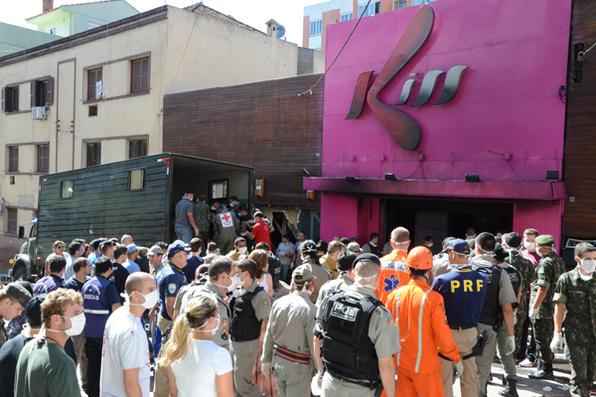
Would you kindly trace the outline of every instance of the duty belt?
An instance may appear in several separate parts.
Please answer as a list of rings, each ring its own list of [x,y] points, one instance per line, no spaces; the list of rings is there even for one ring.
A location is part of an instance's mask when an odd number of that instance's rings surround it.
[[[354,379],[340,374],[335,371],[331,370],[327,367],[324,369],[334,377],[346,382],[355,384],[371,389],[377,389],[381,385],[381,381],[371,381],[358,379]]]
[[[293,351],[279,345],[275,344],[274,343],[273,347],[275,354],[284,359],[291,362],[307,365],[310,364],[311,359],[311,355],[308,353],[302,353]]]

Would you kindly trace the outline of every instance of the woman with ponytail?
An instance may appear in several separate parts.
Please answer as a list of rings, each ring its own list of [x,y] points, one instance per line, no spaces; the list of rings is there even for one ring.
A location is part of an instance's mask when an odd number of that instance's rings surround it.
[[[195,296],[187,305],[185,310],[175,320],[170,338],[166,344],[159,364],[163,367],[169,368],[173,379],[170,379],[170,395],[174,397],[187,397],[196,396],[199,389],[201,397],[233,397],[234,392],[233,383],[233,367],[229,352],[215,343],[213,339],[219,328],[220,322],[216,300],[208,294]]]

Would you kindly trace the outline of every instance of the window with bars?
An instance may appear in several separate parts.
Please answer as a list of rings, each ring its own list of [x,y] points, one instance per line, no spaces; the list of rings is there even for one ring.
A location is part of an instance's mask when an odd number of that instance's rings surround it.
[[[131,89],[130,87],[131,94],[139,94],[148,92],[150,87],[150,71],[149,64],[150,60],[149,57],[140,58],[134,59],[130,61],[131,79]]]
[[[345,13],[347,14],[342,14],[340,18],[341,22],[346,22],[351,20],[352,18],[352,13]]]
[[[4,112],[8,113],[17,112],[19,111],[19,85],[13,86],[8,86],[4,88],[3,93],[4,108]]]
[[[129,159],[131,159],[146,156],[147,154],[147,139],[132,139],[130,140],[129,141]]]
[[[7,146],[7,153],[8,165],[7,163],[8,171],[9,173],[13,173],[18,172],[18,165],[19,161],[18,154],[19,156],[18,146],[14,145],[15,146]]]
[[[321,34],[323,25],[322,20],[317,20],[310,22],[310,35],[313,36],[317,36]]]
[[[95,166],[101,164],[101,142],[86,142],[86,166],[88,167]]]
[[[103,72],[101,67],[87,70],[87,100],[90,101],[101,99],[103,95]]]
[[[36,169],[38,173],[47,173],[49,170],[49,144],[37,144],[36,147],[37,157],[36,155],[37,161],[37,165]]]

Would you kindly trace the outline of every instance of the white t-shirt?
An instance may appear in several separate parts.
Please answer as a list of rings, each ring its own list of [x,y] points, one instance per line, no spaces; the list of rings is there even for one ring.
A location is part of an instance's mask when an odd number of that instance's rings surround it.
[[[201,397],[216,397],[216,377],[231,372],[233,369],[231,357],[229,352],[212,341],[202,340],[193,340],[191,346],[192,346],[182,358],[171,365],[172,370],[175,376],[176,384],[178,393],[178,397],[196,397],[199,389]]]
[[[119,397],[126,396],[123,377],[123,370],[139,368],[139,381],[143,397],[150,397],[150,360],[147,337],[140,319],[131,314],[127,305],[118,309],[108,318],[104,333],[101,368],[100,397]]]

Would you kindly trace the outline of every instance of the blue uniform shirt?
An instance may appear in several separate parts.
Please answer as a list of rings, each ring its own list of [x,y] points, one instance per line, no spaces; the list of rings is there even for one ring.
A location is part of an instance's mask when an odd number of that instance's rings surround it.
[[[158,275],[157,278],[159,289],[161,312],[162,317],[168,320],[172,320],[167,313],[165,301],[167,297],[176,297],[181,287],[188,284],[186,277],[183,271],[170,264],[169,266],[164,266]]]
[[[119,295],[115,285],[112,281],[100,276],[95,276],[86,282],[81,289],[86,320],[84,331],[85,337],[98,338],[103,337],[106,322],[112,311],[112,305],[120,302]]]
[[[479,321],[483,307],[487,291],[487,277],[481,273],[469,266],[461,266],[457,267],[451,267],[450,271],[435,278],[432,288],[443,296],[444,300],[448,323],[451,328],[468,328],[475,327]]]
[[[63,287],[68,289],[72,289],[78,292],[80,292],[84,284],[79,281],[75,276],[73,276],[64,283]],[[85,280],[88,281],[88,278]]]
[[[186,267],[184,268],[184,272],[186,276],[188,283],[191,283],[195,278],[195,273],[197,268],[204,263],[204,259],[199,256],[195,256],[193,255],[188,259]]]
[[[127,260],[123,265],[129,273],[130,274],[141,271],[140,267],[136,262],[129,260]]]
[[[33,287],[33,296],[39,296],[44,297],[51,292],[57,289],[62,287],[65,281],[61,277],[54,275],[45,276],[36,282]]]

